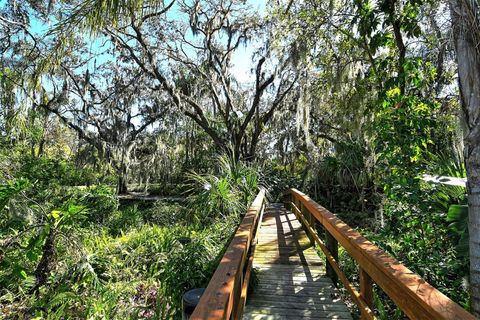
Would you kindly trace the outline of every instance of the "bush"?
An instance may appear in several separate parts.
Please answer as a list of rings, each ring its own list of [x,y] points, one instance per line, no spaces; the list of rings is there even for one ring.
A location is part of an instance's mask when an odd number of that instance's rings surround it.
[[[89,215],[89,221],[98,224],[104,224],[111,214],[115,212],[119,207],[119,201],[113,190],[110,187],[103,185],[93,186],[82,188],[74,188],[70,196],[72,200],[88,209]]]
[[[57,187],[61,185],[77,185],[81,182],[80,173],[69,161],[61,159],[54,159],[43,157],[21,157],[20,166],[15,176],[26,178],[35,183],[38,190],[44,190],[50,187]]]
[[[218,174],[199,174],[194,172],[189,175],[191,183],[190,195],[187,198],[187,206],[190,210],[192,219],[198,222],[205,222],[212,221],[219,217],[234,217],[244,213],[256,194],[259,184],[259,174],[255,169],[235,160],[223,156],[218,158]]]
[[[186,208],[179,204],[175,202],[167,201],[161,200],[163,201],[156,201],[153,206],[142,211],[142,215],[144,223],[153,223],[162,226],[173,226],[179,224],[184,224],[190,221]]]

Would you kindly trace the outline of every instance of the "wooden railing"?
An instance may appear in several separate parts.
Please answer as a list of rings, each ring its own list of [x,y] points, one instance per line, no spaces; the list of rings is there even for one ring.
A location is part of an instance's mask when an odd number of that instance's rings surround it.
[[[418,275],[407,268],[394,258],[377,247],[330,212],[312,200],[306,195],[295,189],[291,189],[288,193],[290,208],[302,222],[310,238],[317,243],[326,256],[327,264],[327,274],[335,281],[340,280],[355,302],[360,310],[362,319],[374,319],[373,306],[373,297],[372,284],[376,283],[410,319],[459,319],[466,320],[476,318],[429,284]],[[338,244],[340,244],[356,262],[359,267],[359,292],[349,281],[338,265]],[[322,225],[325,232],[325,241],[321,240],[316,229],[317,222]]]
[[[233,239],[226,251],[190,319],[241,319],[248,289],[253,262],[257,231],[260,225],[265,205],[265,190],[261,189],[247,212],[236,232]]]

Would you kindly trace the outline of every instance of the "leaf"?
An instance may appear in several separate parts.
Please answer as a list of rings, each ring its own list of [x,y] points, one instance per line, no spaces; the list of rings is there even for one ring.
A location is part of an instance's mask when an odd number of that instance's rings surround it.
[[[51,213],[51,216],[56,220],[58,220],[60,217],[61,211],[57,210],[53,210]]]
[[[469,253],[469,243],[468,220],[468,205],[451,205],[448,212],[447,217],[447,221],[452,223],[449,226],[452,231],[461,236],[455,248],[459,257],[468,257]]]
[[[37,260],[38,256],[38,254],[32,250],[28,250],[30,251],[27,251],[26,255],[29,261],[34,262]]]
[[[66,291],[68,292],[61,292],[57,294],[50,300],[48,304],[48,308],[50,311],[56,307],[63,305],[70,304],[79,300],[79,298],[75,293]]]
[[[467,229],[462,235],[455,248],[459,257],[463,257],[465,258],[469,256],[469,234]]]
[[[466,205],[451,205],[449,208],[447,215],[447,219],[446,217],[447,222],[451,222],[450,227],[455,232],[460,234],[467,230],[468,226],[468,206]]]
[[[28,277],[28,276],[25,270],[21,270],[23,271],[20,271],[20,274],[23,279],[27,279]]]

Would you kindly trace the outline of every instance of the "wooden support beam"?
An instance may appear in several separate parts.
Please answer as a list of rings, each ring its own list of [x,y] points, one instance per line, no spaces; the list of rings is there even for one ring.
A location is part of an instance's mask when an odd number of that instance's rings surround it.
[[[325,243],[327,248],[337,263],[338,263],[338,242],[326,229],[325,232]],[[330,263],[327,258],[326,263],[326,272],[327,276],[331,278],[333,283],[336,287],[338,284],[338,276],[337,274]]]
[[[371,309],[373,309],[374,304],[373,289],[373,282],[370,276],[361,268],[360,268],[359,272],[360,290],[360,294],[362,298],[369,307]],[[364,317],[362,317],[362,319],[367,319]]]

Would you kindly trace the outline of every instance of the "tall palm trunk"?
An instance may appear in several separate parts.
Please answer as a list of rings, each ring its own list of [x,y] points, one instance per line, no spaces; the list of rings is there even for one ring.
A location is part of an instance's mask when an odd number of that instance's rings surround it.
[[[469,211],[470,281],[473,314],[480,318],[480,50],[479,46],[480,32],[479,28],[480,22],[478,18],[479,6],[477,0],[450,0],[450,7],[453,32],[457,56],[460,94],[463,118],[465,127],[464,142],[464,152],[468,183],[467,187]]]

